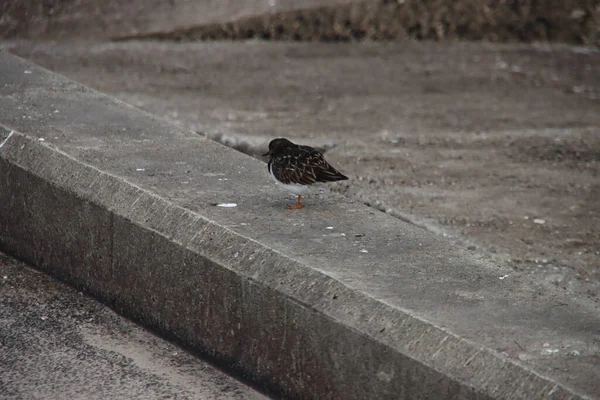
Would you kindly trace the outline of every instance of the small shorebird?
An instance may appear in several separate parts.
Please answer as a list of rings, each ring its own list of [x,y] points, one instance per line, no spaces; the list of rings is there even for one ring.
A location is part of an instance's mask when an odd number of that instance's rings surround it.
[[[319,183],[331,182],[349,179],[326,162],[322,154],[317,150],[309,146],[297,145],[284,138],[273,139],[269,144],[269,151],[262,156],[269,155],[268,168],[270,174],[277,184],[289,191],[297,195],[297,203],[293,205],[288,206],[288,209],[298,209],[304,207],[301,201],[301,197],[311,192],[312,188]]]

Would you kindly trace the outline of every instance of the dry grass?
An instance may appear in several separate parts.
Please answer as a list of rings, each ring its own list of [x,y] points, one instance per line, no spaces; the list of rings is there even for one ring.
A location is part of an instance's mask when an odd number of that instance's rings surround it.
[[[253,17],[233,22],[193,28],[165,34],[152,35],[152,39],[183,40],[239,39],[258,38],[268,40],[339,41],[370,39],[375,40],[393,40],[407,38],[437,40],[459,39],[468,40],[485,40],[495,42],[520,41],[551,41],[585,45],[600,46],[600,1],[590,0],[398,0],[392,1],[381,0],[355,3],[347,6],[327,7]]]
[[[468,40],[485,40],[494,42],[517,41],[550,41],[584,45],[600,46],[600,0],[370,0],[342,6],[333,6],[296,11],[268,14],[220,24],[193,27],[185,30],[132,37],[183,41],[225,39],[232,40],[254,38],[269,40],[342,41],[369,39],[374,40],[394,40],[406,38],[437,40],[459,39]],[[93,1],[71,0],[0,0],[0,38],[32,38],[32,31],[39,38],[54,36],[52,20],[67,14],[71,15],[95,7]],[[130,37],[119,37],[114,39],[127,39]]]

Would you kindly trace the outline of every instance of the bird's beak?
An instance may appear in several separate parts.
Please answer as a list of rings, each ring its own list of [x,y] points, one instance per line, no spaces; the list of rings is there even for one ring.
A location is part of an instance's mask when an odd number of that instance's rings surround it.
[[[264,156],[262,157],[270,155],[270,151],[269,151],[261,156]]]

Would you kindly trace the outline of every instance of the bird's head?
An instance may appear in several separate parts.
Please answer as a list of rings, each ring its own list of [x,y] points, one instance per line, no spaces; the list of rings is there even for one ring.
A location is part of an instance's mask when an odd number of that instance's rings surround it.
[[[279,138],[272,140],[269,144],[269,151],[262,156],[272,156],[270,157],[276,156],[284,151],[289,148],[295,147],[296,145],[287,139],[283,138]]]

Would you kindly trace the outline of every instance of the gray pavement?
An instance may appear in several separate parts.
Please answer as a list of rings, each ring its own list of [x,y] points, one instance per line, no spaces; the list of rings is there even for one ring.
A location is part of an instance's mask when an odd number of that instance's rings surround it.
[[[0,252],[0,399],[12,400],[55,399],[85,400],[90,399],[121,399],[125,400],[180,399],[200,400],[219,399],[260,400],[266,397],[175,345],[158,337],[80,292]]]
[[[0,52],[0,106],[5,112],[1,115],[0,182],[0,242],[5,249],[109,301],[118,310],[147,325],[165,331],[261,385],[293,398],[359,399],[368,398],[555,399],[594,398],[598,395],[599,313],[595,302],[456,246],[441,237],[335,194],[313,197],[299,213],[284,209],[290,198],[272,186],[263,163],[16,58]],[[233,208],[214,207],[219,203],[237,203]]]

